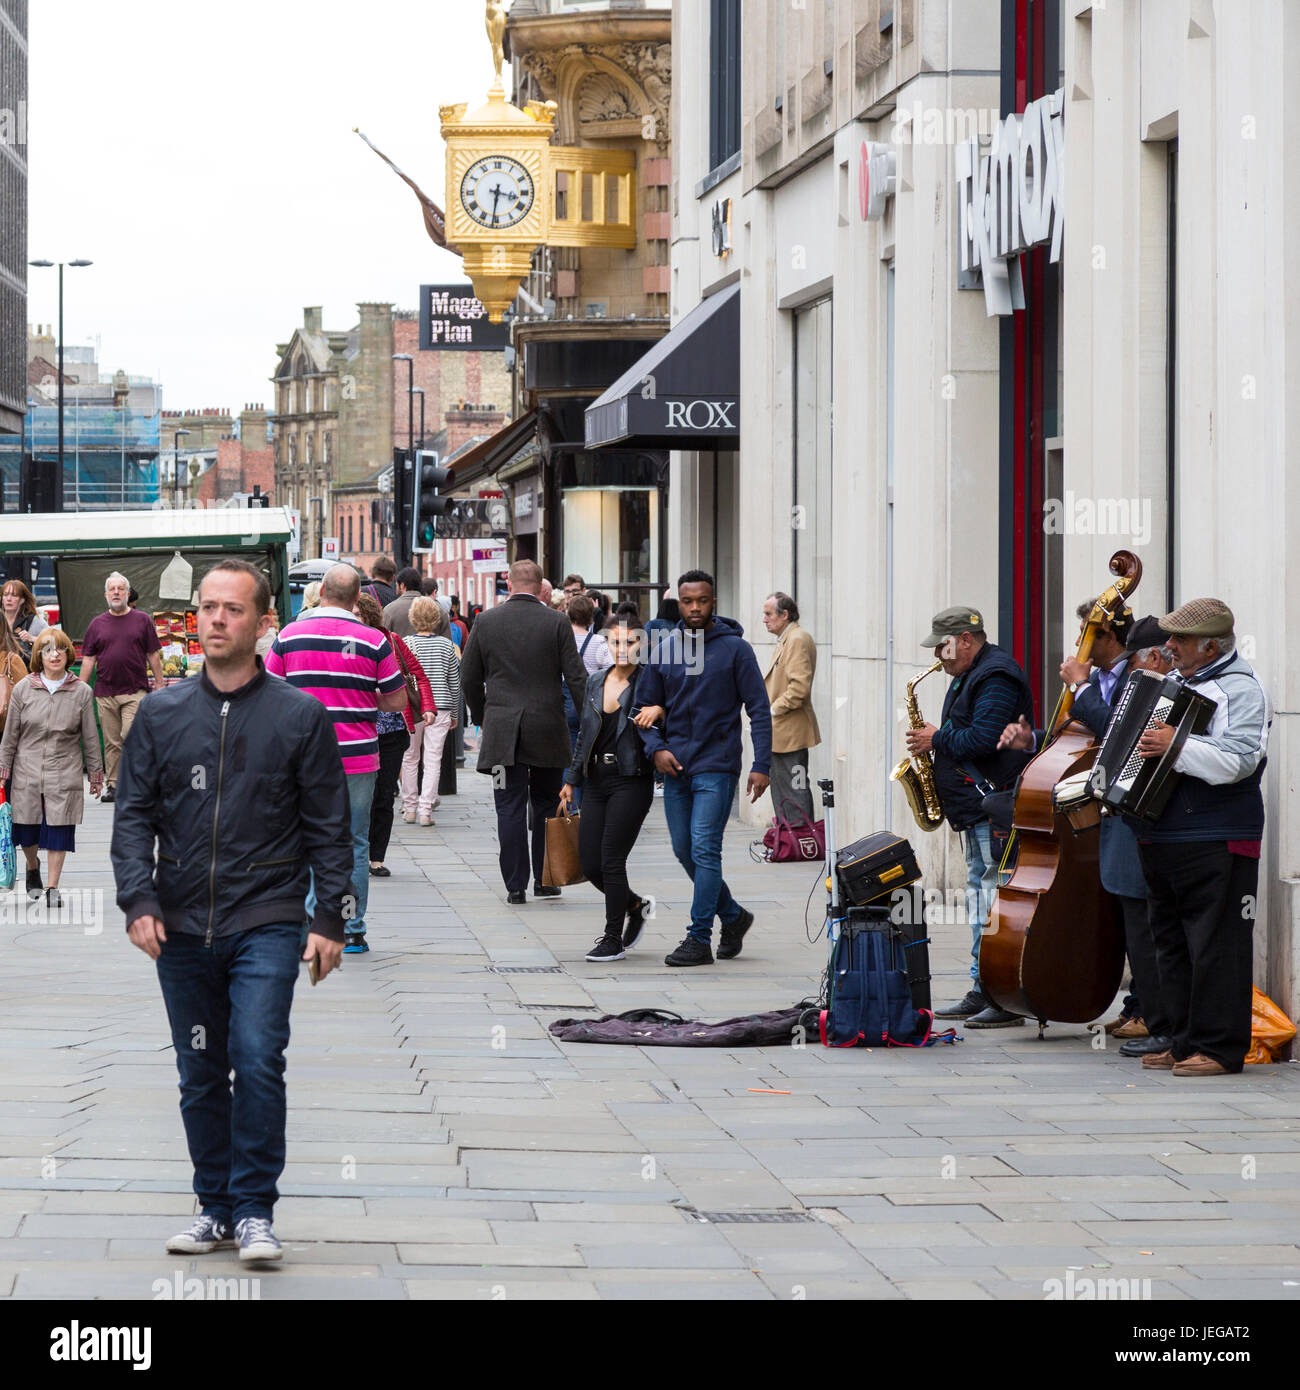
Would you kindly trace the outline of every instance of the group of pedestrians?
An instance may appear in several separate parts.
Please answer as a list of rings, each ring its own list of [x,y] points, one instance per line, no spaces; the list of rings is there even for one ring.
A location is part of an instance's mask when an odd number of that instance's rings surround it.
[[[466,626],[450,603],[427,595],[415,570],[363,579],[350,565],[331,568],[305,611],[277,633],[265,574],[233,558],[210,567],[198,587],[198,637],[206,658],[199,678],[165,684],[154,625],[129,605],[130,583],[116,573],[106,583],[106,610],[87,630],[80,678],[70,673],[74,646],[57,628],[34,636],[29,677],[17,626],[5,623],[0,675],[9,685],[0,767],[14,800],[15,836],[28,858],[30,890],[37,847],[48,851],[51,901],[81,813],[83,774],[117,789],[111,854],[129,939],[155,962],[174,1043],[199,1216],[166,1247],[184,1255],[237,1246],[242,1261],[278,1260],[283,1252],[271,1224],[285,1152],[285,1060],[293,989],[304,960],[315,983],[348,955],[367,951],[368,879],[382,876],[398,786],[405,820],[431,824],[443,744],[458,722],[463,694],[483,736],[478,768],[494,778],[502,873],[512,903],[526,902],[530,868],[535,896],[559,894],[541,883],[546,818],[586,793],[580,853],[586,875],[606,898],[606,928],[589,960],[619,959],[641,937],[651,900],[628,886],[627,862],[661,779],[674,852],[695,885],[690,932],[667,960],[680,966],[712,962],[713,920],[721,922],[720,959],[737,955],[754,917],[734,900],[721,873],[721,836],[741,774],[740,708],[748,710],[756,749],[746,791],[755,799],[768,787],[772,718],[759,666],[738,625],[716,615],[712,578],[693,570],[678,583],[679,639],[661,641],[653,664],[639,615],[570,594],[564,614],[542,604],[542,573],[528,561],[511,567],[509,600]],[[566,685],[577,719],[571,740],[560,685]],[[107,773],[101,765],[93,699],[103,728]],[[158,692],[145,699],[151,669]]]
[[[564,619],[544,605],[541,569],[532,561],[518,561],[509,569],[507,602],[479,617],[465,652],[464,683],[470,717],[484,729],[478,771],[493,777],[502,875],[511,904],[524,904],[531,863],[534,897],[556,896],[562,890],[542,884],[546,818],[582,803],[578,850],[584,874],[606,898],[606,928],[586,958],[597,963],[620,959],[640,938],[650,901],[630,888],[626,865],[654,798],[655,778],[663,778],[665,815],[675,856],[693,884],[691,918],[685,937],[665,959],[670,966],[712,965],[714,922],[719,926],[717,959],[739,956],[754,915],[735,900],[722,874],[722,840],[742,772],[741,710],[749,716],[754,751],[745,792],[755,802],[769,787],[774,713],[768,688],[740,624],[717,614],[713,576],[696,569],[681,575],[674,598],[681,618],[652,649],[636,611],[617,610],[603,630],[607,653],[599,667],[589,670],[578,642],[591,651],[593,613],[577,575]],[[808,696],[811,668],[804,688],[793,682],[789,707]],[[565,704],[575,710],[575,736],[569,740]]]

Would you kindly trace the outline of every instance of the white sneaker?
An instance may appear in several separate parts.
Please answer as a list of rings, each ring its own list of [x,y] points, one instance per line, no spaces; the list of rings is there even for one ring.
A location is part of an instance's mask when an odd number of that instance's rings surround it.
[[[416,813],[412,811],[402,811],[402,820],[406,823],[414,823],[416,820]]]
[[[420,812],[418,819],[418,825],[422,827],[432,827],[434,823],[431,813]]]

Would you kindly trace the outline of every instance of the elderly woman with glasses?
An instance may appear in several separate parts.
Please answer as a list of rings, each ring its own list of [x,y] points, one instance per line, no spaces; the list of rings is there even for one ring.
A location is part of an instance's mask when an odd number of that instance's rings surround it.
[[[6,783],[12,809],[14,845],[22,848],[26,861],[26,888],[29,899],[39,899],[43,887],[37,851],[47,851],[49,882],[44,894],[50,908],[62,906],[58,886],[67,853],[75,851],[75,827],[83,818],[83,773],[88,774],[92,794],[99,795],[103,773],[92,692],[86,683],[69,671],[75,653],[71,640],[59,629],[49,627],[34,640],[30,675],[13,689],[0,746],[0,780]]]

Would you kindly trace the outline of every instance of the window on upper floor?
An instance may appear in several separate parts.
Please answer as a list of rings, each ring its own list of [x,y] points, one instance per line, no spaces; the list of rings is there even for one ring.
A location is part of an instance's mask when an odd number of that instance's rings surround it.
[[[715,169],[740,150],[741,138],[741,0],[710,0],[710,87],[709,110],[709,167]]]

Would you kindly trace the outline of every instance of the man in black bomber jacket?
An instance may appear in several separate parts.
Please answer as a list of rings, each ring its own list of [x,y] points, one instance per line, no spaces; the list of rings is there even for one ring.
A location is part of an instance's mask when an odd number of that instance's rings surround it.
[[[152,694],[143,703],[122,754],[111,849],[117,892],[131,942],[156,961],[180,1073],[181,1109],[201,1213],[188,1229],[166,1243],[172,1253],[199,1254],[238,1244],[241,1261],[279,1260],[283,1252],[271,1226],[285,1154],[285,1062],[290,1008],[301,957],[325,976],[340,963],[353,862],[348,797],[335,731],[325,708],[312,697],[266,675],[254,647],[269,625],[270,589],[264,574],[244,561],[227,560],[209,569],[199,588],[198,634],[206,657],[203,676]],[[305,924],[305,899],[313,874],[317,899],[314,920]]]

